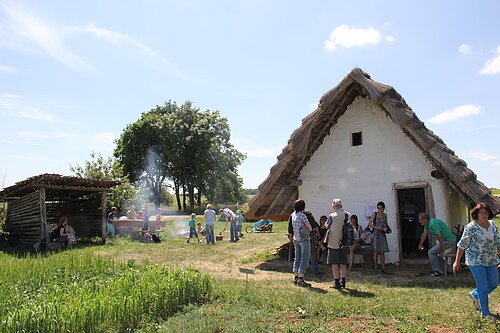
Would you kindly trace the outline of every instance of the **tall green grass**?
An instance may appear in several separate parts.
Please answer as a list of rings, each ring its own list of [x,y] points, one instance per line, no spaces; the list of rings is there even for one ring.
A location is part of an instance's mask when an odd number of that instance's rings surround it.
[[[62,254],[46,257],[38,256],[22,258],[15,258],[0,253],[0,305],[0,331],[8,333],[13,332],[76,332],[131,331],[145,322],[155,322],[172,315],[186,305],[207,301],[211,296],[213,288],[211,277],[193,270],[168,269],[148,264],[140,266],[131,261],[127,263],[118,263],[88,254],[80,256],[67,252]]]

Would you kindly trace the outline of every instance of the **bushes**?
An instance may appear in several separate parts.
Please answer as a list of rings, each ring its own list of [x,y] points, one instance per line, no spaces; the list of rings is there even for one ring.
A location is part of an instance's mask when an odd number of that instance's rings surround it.
[[[151,265],[140,266],[131,261],[127,263],[117,263],[90,255],[78,257],[70,252],[49,257],[31,257],[19,259],[0,254],[0,259],[5,263],[0,266],[0,305],[1,332],[99,332],[117,328],[121,331],[130,331],[144,323],[156,321],[170,316],[187,304],[203,302],[209,299],[212,293],[212,280],[208,275],[192,270],[167,270],[159,266]]]

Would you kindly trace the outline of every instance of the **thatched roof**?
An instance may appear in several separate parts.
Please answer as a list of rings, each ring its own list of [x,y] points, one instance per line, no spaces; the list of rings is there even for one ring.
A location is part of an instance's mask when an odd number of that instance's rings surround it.
[[[43,175],[34,176],[22,181],[18,182],[11,186],[4,188],[0,193],[0,201],[7,201],[11,198],[20,197],[43,187],[53,190],[75,191],[96,192],[110,192],[111,188],[119,184],[121,182],[110,180],[103,180],[75,177],[63,176],[56,174],[41,174]]]
[[[259,193],[249,202],[249,210],[246,216],[253,219],[262,218],[278,220],[286,219],[292,210],[292,202],[298,198],[298,186],[302,183],[298,178],[301,171],[329,133],[331,128],[343,114],[356,97],[361,96],[369,99],[383,110],[386,114],[423,153],[434,167],[438,177],[443,177],[448,183],[470,207],[479,202],[484,202],[491,206],[496,213],[500,212],[500,199],[492,195],[490,190],[481,182],[477,180],[474,172],[468,168],[466,162],[456,156],[454,152],[446,146],[442,140],[424,125],[393,87],[372,80],[369,75],[356,67],[334,88],[324,94],[321,99],[318,108],[303,119],[300,127],[293,132],[287,144],[278,157],[278,161],[271,169],[269,175],[259,187]]]

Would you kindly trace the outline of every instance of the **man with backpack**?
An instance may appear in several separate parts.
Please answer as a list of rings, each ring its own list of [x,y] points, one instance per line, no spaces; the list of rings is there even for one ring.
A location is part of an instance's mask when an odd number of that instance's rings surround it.
[[[328,240],[327,244],[328,248],[327,264],[332,265],[332,273],[334,280],[332,288],[339,289],[346,287],[346,278],[348,259],[349,233],[349,228],[348,215],[342,208],[341,199],[333,199],[332,204],[333,212],[329,215],[325,226],[328,230]],[[345,222],[347,216],[347,223]]]

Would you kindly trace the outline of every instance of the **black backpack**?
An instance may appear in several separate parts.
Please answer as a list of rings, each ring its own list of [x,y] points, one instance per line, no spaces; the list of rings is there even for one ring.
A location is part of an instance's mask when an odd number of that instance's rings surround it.
[[[342,247],[351,245],[354,237],[354,231],[350,222],[349,223],[348,215],[349,214],[345,213],[345,216],[343,228],[343,235],[341,241],[341,245]]]
[[[60,236],[60,229],[62,228],[57,227],[56,228],[52,230],[50,237],[51,237],[51,240],[53,240]]]
[[[154,243],[161,243],[161,239],[157,234],[153,233],[154,234],[151,234],[152,239]]]

